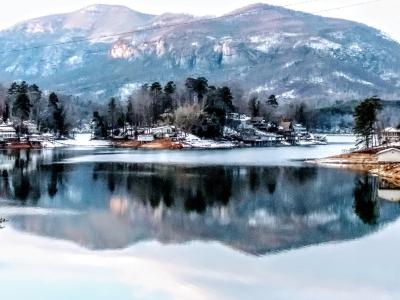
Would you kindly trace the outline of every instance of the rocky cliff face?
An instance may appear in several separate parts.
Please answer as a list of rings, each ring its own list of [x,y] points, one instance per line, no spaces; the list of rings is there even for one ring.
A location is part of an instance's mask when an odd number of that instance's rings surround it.
[[[182,80],[188,76],[204,76],[214,83],[236,82],[240,84],[244,89],[274,93],[285,99],[355,99],[376,94],[388,99],[398,99],[400,84],[400,45],[377,30],[354,22],[321,17],[263,4],[256,4],[231,13],[223,18],[197,18],[187,15],[166,14],[158,16],[143,14],[118,6],[95,5],[73,13],[39,18],[22,23],[0,33],[0,80],[6,81],[22,79],[36,82],[45,88],[67,93],[90,95],[100,99],[115,94],[123,94],[143,83],[153,81]],[[49,44],[58,44],[57,46],[35,47]],[[69,43],[73,39],[81,42]]]

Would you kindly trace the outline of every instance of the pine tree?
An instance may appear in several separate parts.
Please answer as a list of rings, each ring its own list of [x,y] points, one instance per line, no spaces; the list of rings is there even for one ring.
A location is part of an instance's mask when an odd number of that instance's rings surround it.
[[[368,98],[361,102],[355,109],[354,117],[355,123],[353,130],[357,137],[357,145],[364,144],[367,149],[373,144],[373,137],[375,133],[375,125],[377,120],[377,116],[378,112],[382,109],[381,100],[377,96],[373,96],[375,97]]]
[[[248,108],[251,116],[254,117],[259,117],[260,111],[260,103],[257,95],[252,95],[249,100],[248,104]]]
[[[150,89],[150,93],[152,97],[151,110],[152,115],[151,116],[151,120],[153,124],[155,124],[159,117],[160,113],[160,102],[159,104],[160,97],[162,94],[162,87],[160,83],[159,82],[155,82],[151,85]]]
[[[49,128],[60,137],[66,133],[65,115],[63,107],[60,103],[58,96],[54,92],[49,95],[49,107],[50,117],[48,123]]]
[[[36,84],[35,84],[28,86],[28,94],[31,101],[32,107],[32,120],[34,120],[38,128],[39,130],[40,128],[41,119],[40,121],[42,107],[42,92]]]
[[[31,108],[30,100],[27,94],[27,88],[24,83],[23,85],[18,86],[16,90],[16,96],[12,111],[13,112],[13,116],[19,120],[19,125],[17,128],[18,137],[20,140],[20,136],[24,129],[23,122],[29,119]]]
[[[129,125],[130,127],[131,133],[132,135],[132,131],[134,123],[134,112],[133,105],[131,100],[128,100],[126,116],[126,121]]]
[[[277,99],[275,95],[270,95],[267,100],[267,105],[274,106],[278,106],[278,104]]]
[[[117,107],[116,100],[114,97],[112,97],[108,105],[108,112],[111,119],[111,137],[114,133],[115,123],[115,115]]]

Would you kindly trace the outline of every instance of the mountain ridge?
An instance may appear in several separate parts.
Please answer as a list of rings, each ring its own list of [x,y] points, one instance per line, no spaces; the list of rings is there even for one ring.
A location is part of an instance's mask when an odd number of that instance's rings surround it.
[[[23,22],[0,32],[0,58],[4,65],[0,70],[0,81],[33,80],[47,89],[64,90],[90,97],[107,97],[114,94],[123,96],[141,84],[152,81],[184,80],[187,76],[204,76],[218,84],[228,83],[234,81],[240,83],[245,90],[272,93],[288,99],[354,99],[375,94],[388,98],[399,98],[400,76],[400,44],[377,30],[360,23],[333,18],[327,18],[284,8],[258,3],[241,8],[221,17],[205,18],[182,14],[171,14],[153,15],[140,13],[123,6],[95,5],[70,13],[37,18]],[[63,42],[77,38],[85,40],[75,44],[41,48],[18,52],[9,50]],[[109,74],[108,80],[98,74]],[[125,35],[114,35],[122,32],[132,32]],[[85,91],[79,88],[87,85]]]

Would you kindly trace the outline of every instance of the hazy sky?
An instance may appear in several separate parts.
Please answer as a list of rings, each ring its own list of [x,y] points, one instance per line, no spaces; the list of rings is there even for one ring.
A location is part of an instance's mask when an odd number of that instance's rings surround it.
[[[293,5],[289,8],[310,12],[350,5],[354,3],[369,2],[372,0],[311,0],[304,4],[308,0],[194,0],[56,0],[13,0],[0,4],[0,28],[4,28],[12,25],[17,22],[30,18],[51,14],[76,10],[89,5],[99,3],[124,5],[143,12],[158,14],[165,12],[183,12],[198,15],[221,15],[237,8],[257,2],[262,2],[277,5],[286,5],[290,4],[303,3],[298,5]],[[400,41],[400,26],[398,26],[398,16],[400,9],[400,0],[378,0],[376,2],[350,8],[346,8],[320,13],[321,15],[344,18],[361,22],[382,30],[390,35],[394,38]]]

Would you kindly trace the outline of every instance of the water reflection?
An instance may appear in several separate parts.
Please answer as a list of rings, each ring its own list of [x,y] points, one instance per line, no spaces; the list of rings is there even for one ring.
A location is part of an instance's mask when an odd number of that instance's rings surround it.
[[[365,175],[361,178],[357,178],[354,191],[354,208],[355,212],[364,223],[371,225],[376,225],[378,221],[379,215],[379,208],[377,182],[376,178]]]
[[[12,201],[8,205],[51,209],[52,213],[34,214],[21,210],[8,216],[14,228],[32,233],[69,240],[94,249],[123,248],[141,241],[156,240],[165,243],[178,243],[196,240],[217,241],[250,254],[258,255],[325,242],[352,239],[365,235],[398,218],[400,211],[400,205],[382,200],[378,197],[378,181],[370,176],[339,170],[304,167],[188,166],[127,163],[99,163],[63,164],[64,159],[78,154],[71,152],[51,151],[47,152],[16,152],[1,156],[1,167],[0,198]],[[66,214],[65,210],[75,212]]]

